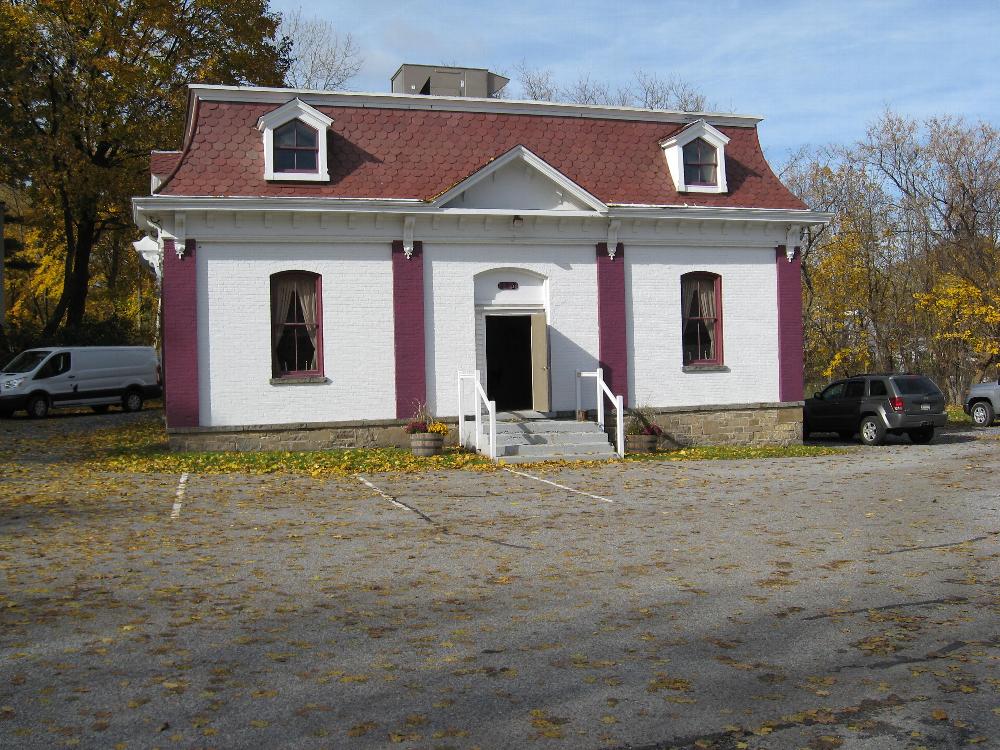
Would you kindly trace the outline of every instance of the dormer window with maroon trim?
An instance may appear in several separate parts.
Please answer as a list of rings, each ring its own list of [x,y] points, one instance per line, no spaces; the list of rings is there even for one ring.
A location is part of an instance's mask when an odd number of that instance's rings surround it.
[[[275,171],[285,173],[293,172],[308,173],[316,173],[318,165],[318,144],[317,131],[298,120],[295,120],[275,129],[273,138],[274,146],[274,165]]]
[[[709,144],[702,138],[697,138],[683,147],[683,153],[685,184],[689,186],[717,186],[717,172],[718,158],[717,149]]]
[[[691,123],[675,135],[659,142],[665,154],[670,175],[678,192],[724,193],[728,191],[726,175],[725,148],[731,139],[702,119]]]
[[[722,366],[723,358],[721,276],[704,272],[687,273],[681,277],[682,323],[682,353],[684,366]]]
[[[259,119],[258,128],[263,135],[265,179],[271,181],[291,180],[300,181],[329,181],[327,162],[327,132],[333,120],[299,99],[295,98]]]
[[[323,376],[322,292],[320,275],[304,271],[289,271],[274,274],[270,277],[272,378],[290,380]]]

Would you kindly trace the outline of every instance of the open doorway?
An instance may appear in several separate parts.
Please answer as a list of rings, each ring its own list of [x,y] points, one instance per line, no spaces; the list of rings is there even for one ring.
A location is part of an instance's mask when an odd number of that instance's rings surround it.
[[[499,411],[529,410],[533,408],[532,387],[531,315],[486,315],[485,319],[486,331],[487,395],[490,400],[494,400]]]

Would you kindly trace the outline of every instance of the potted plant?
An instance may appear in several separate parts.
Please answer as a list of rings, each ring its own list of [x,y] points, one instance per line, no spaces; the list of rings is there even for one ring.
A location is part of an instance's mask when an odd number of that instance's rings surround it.
[[[639,453],[656,452],[659,439],[663,434],[662,428],[653,421],[653,413],[648,407],[639,407],[631,410],[630,417],[625,427],[626,452]]]
[[[443,449],[443,441],[448,432],[448,426],[432,417],[427,411],[425,407],[421,406],[412,420],[408,423],[404,429],[410,436],[411,453],[417,456],[431,456],[441,454]]]

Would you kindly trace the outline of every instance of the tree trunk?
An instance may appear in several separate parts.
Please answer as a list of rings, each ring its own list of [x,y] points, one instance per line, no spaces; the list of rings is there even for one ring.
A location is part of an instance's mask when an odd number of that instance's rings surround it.
[[[59,301],[53,314],[46,324],[43,334],[46,338],[51,338],[59,327],[65,316],[67,329],[77,328],[82,322],[84,317],[90,277],[89,263],[92,252],[98,238],[98,232],[96,228],[96,213],[91,206],[86,211],[86,215],[79,220],[78,228],[75,233],[72,212],[68,200],[64,197],[64,220],[66,239],[66,255],[63,288]]]
[[[90,259],[96,238],[94,223],[90,218],[81,226],[77,238],[73,272],[70,281],[66,320],[66,328],[73,329],[79,327],[84,318],[87,296],[89,291],[90,269]]]

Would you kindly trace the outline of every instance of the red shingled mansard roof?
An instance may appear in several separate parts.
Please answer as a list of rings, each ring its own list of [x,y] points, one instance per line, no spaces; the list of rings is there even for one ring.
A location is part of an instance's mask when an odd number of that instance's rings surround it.
[[[180,151],[152,151],[150,157],[150,173],[156,175],[164,176],[170,174],[180,161],[182,154]]]
[[[265,182],[262,137],[257,128],[258,118],[280,106],[273,103],[216,101],[204,100],[194,110],[197,119],[191,140],[175,174],[159,192],[164,195],[185,196],[396,198],[431,200],[515,146],[522,145],[607,204],[688,205],[727,207],[802,209],[806,207],[774,176],[761,151],[755,127],[715,126],[731,139],[726,148],[728,194],[678,193],[674,187],[659,142],[684,128],[683,124],[637,120],[525,114],[345,106],[315,106],[333,120],[328,139],[330,182],[313,183]],[[167,152],[152,157],[165,164]]]

